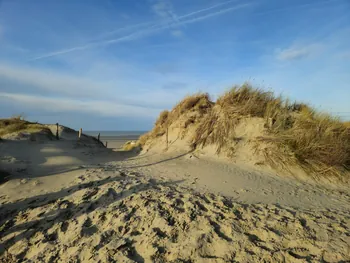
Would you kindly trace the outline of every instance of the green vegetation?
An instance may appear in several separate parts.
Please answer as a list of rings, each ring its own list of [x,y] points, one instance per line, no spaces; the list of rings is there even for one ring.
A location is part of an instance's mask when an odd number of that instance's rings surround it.
[[[141,150],[141,146],[139,142],[133,141],[129,141],[125,143],[122,148],[124,152],[125,151],[139,151]]]
[[[17,133],[21,132],[28,133],[33,133],[43,131],[45,131],[51,134],[51,132],[48,128],[41,124],[29,122],[29,121],[24,120],[20,117],[12,117],[14,118],[4,119],[0,119],[0,137],[13,133]]]

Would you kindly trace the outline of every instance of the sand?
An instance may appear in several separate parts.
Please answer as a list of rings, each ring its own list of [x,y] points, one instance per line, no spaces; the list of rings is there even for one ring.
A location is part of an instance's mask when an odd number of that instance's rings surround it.
[[[348,185],[318,184],[311,180],[303,180],[253,167],[185,152],[152,151],[139,153],[107,149],[89,139],[78,142],[75,135],[60,141],[5,141],[0,143],[0,168],[12,175],[8,181],[0,185],[0,262],[323,262],[346,262],[350,260],[350,193]]]

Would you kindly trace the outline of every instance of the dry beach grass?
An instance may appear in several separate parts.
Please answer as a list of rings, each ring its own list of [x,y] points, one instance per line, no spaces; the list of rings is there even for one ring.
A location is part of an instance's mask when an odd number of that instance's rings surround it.
[[[43,131],[49,132],[49,129],[43,125],[38,123],[35,123],[24,120],[20,117],[14,117],[12,118],[4,119],[0,119],[0,137],[1,137],[15,133],[23,132],[26,133],[33,133]]]
[[[191,138],[187,138],[193,148],[204,147],[208,145],[215,145],[218,154],[223,150],[231,157],[236,151],[235,142],[241,139],[236,136],[235,128],[243,120],[249,118],[259,118],[264,121],[266,132],[260,136],[258,143],[269,143],[273,151],[264,149],[265,159],[272,164],[289,165],[298,165],[309,171],[334,175],[338,175],[348,169],[350,164],[350,132],[347,124],[325,113],[318,112],[306,104],[296,103],[291,103],[281,97],[275,97],[273,93],[253,88],[248,83],[242,86],[233,88],[218,98],[216,102],[212,102],[207,94],[196,94],[185,98],[170,111],[165,111],[161,113],[152,131],[140,139],[140,144],[146,144],[147,140],[151,141],[158,137],[163,136],[168,128],[180,119],[183,123],[182,128],[182,133],[186,132],[186,129],[191,130]]]

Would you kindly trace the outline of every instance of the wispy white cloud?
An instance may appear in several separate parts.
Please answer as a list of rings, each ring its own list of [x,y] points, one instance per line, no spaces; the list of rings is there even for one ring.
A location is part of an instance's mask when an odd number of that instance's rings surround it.
[[[95,92],[99,89],[99,85],[90,80],[72,76],[63,74],[57,72],[46,70],[38,70],[34,68],[30,68],[11,66],[3,64],[0,64],[0,77],[3,79],[7,79],[15,81],[17,83],[23,84],[41,89],[42,90],[57,92],[61,94],[85,97],[94,97],[99,95]]]
[[[11,105],[18,105],[22,107],[41,110],[44,112],[67,112],[74,113],[72,112],[88,113],[99,116],[120,117],[143,117],[152,118],[156,117],[161,109],[157,109],[145,107],[125,105],[117,102],[105,101],[99,100],[83,101],[67,98],[56,98],[40,96],[35,96],[26,94],[8,93],[0,92],[0,99],[3,103],[11,101]]]
[[[341,53],[337,55],[340,59],[350,60],[350,50],[342,52]]]
[[[170,0],[157,0],[152,6],[152,8],[153,12],[162,18],[171,19],[175,19],[176,21],[176,16],[174,12],[172,4]]]
[[[221,15],[229,12],[238,10],[252,6],[252,4],[250,3],[245,3],[247,4],[242,4],[226,8],[222,9],[218,11],[209,13],[204,15],[191,18],[192,16],[188,19],[181,21],[181,24],[188,24],[197,22],[208,19],[209,18]]]
[[[129,25],[116,29],[105,32],[98,36],[99,37],[94,38],[95,41],[98,40],[106,38],[111,36],[122,32],[126,32],[134,30],[138,30],[154,25],[154,22],[144,22],[140,23]]]
[[[246,8],[252,5],[251,3],[241,4],[229,7],[224,8],[218,11],[212,12],[207,13],[202,15],[197,15],[206,12],[224,4],[217,5],[219,4],[206,8],[200,9],[190,13],[176,17],[176,23],[173,22],[174,19],[160,22],[161,23],[156,23],[144,29],[138,30],[129,34],[113,39],[101,41],[98,41],[79,46],[61,50],[41,55],[33,58],[32,61],[64,54],[85,49],[108,45],[112,44],[116,44],[122,42],[129,41],[148,36],[157,32],[161,31],[165,29],[173,28],[175,26],[179,26],[198,22],[206,19],[224,14],[230,12],[241,9]],[[226,4],[232,2],[229,1],[224,3]]]
[[[302,59],[307,57],[315,53],[320,49],[320,45],[314,44],[310,45],[298,46],[292,46],[288,48],[284,49],[278,49],[276,53],[277,59],[285,61]]]
[[[88,74],[80,75],[73,72],[70,73],[39,68],[31,68],[20,66],[14,64],[10,65],[0,63],[0,82],[1,92],[20,93],[27,92],[31,94],[37,94],[71,98],[81,100],[89,100],[93,99],[102,100],[113,100],[125,105],[129,105],[142,106],[152,108],[163,108],[181,98],[182,94],[174,90],[170,99],[169,93],[164,91],[163,87],[170,83],[181,81],[189,84],[186,86],[195,88],[199,85],[196,85],[197,79],[177,72],[177,68],[170,65],[162,65],[157,71],[152,67],[148,68],[138,67],[124,62],[112,61],[100,61],[96,58],[94,64],[84,69]],[[140,79],[132,79],[136,75],[140,76]],[[83,67],[79,63],[77,67]],[[149,89],[150,85],[154,88]]]
[[[237,2],[237,0],[230,0],[228,1],[222,2],[211,6],[206,8],[200,9],[189,13],[181,16],[181,19],[183,19],[187,17],[191,17],[200,13],[201,13],[212,10],[213,9],[215,9],[221,6],[226,5],[233,2]]]
[[[184,35],[182,30],[172,30],[171,33],[174,37],[178,37],[179,38],[183,36]]]
[[[299,59],[305,57],[309,55],[311,51],[309,49],[305,48],[287,48],[289,49],[282,50],[279,52],[277,58],[281,60],[292,60]]]

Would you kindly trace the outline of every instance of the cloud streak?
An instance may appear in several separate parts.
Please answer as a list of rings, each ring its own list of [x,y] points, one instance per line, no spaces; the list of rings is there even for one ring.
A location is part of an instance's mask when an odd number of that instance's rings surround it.
[[[297,46],[293,46],[289,48],[280,50],[277,51],[277,59],[283,61],[299,60],[310,56],[315,53],[319,50],[321,46],[317,44],[311,44],[313,45]]]
[[[26,94],[10,93],[0,92],[0,100],[4,103],[11,101],[11,103],[22,107],[41,110],[44,112],[74,112],[87,113],[95,115],[111,117],[142,117],[153,118],[157,116],[160,110],[161,109],[154,109],[146,107],[125,105],[116,102],[96,100],[88,101],[82,101],[66,98],[56,98],[40,96],[35,96]]]
[[[171,27],[175,26],[179,26],[193,23],[197,22],[226,13],[237,10],[245,8],[250,6],[253,4],[247,3],[225,8],[215,12],[210,12],[206,14],[199,16],[195,16],[197,15],[216,8],[225,4],[232,2],[233,1],[228,1],[223,3],[214,5],[210,7],[197,10],[193,12],[180,16],[176,16],[176,22],[169,20],[154,24],[150,26],[127,35],[122,36],[118,38],[108,40],[92,42],[85,45],[74,47],[53,52],[32,58],[30,61],[33,61],[56,56],[76,51],[83,50],[96,47],[120,43],[121,42],[130,41],[138,38],[147,36],[165,29],[173,28]]]
[[[307,48],[290,48],[283,50],[278,53],[277,58],[280,60],[294,60],[303,58],[308,56],[312,52]]]
[[[162,108],[178,99],[179,94],[174,92],[172,98],[168,98],[168,93],[163,91],[162,86],[169,82],[176,81],[180,78],[185,81],[193,84],[195,80],[182,75],[175,74],[174,68],[165,67],[163,75],[159,72],[155,72],[154,68],[148,69],[134,67],[124,63],[118,64],[110,62],[101,68],[94,66],[88,70],[95,73],[88,76],[72,75],[74,72],[68,73],[45,69],[24,67],[14,65],[0,64],[0,86],[2,92],[40,94],[38,95],[65,97],[81,100],[102,100],[115,101],[123,105],[138,106],[157,109]],[[123,68],[117,76],[114,71],[106,72],[106,68]],[[127,79],[136,75],[143,76],[141,80],[133,80]],[[124,87],[128,87],[134,91],[131,93]],[[146,88],[150,86],[154,86],[152,90]],[[94,64],[98,64],[97,60]]]
[[[182,31],[180,30],[175,30],[171,31],[172,36],[179,38],[180,38],[184,35]]]
[[[91,82],[93,81],[87,79],[83,79],[46,70],[47,71],[26,68],[22,67],[12,67],[4,64],[0,64],[0,78],[5,79],[11,80],[17,83],[36,87],[43,90],[54,92],[71,96],[92,97],[96,97],[96,91],[101,86],[96,83]]]

